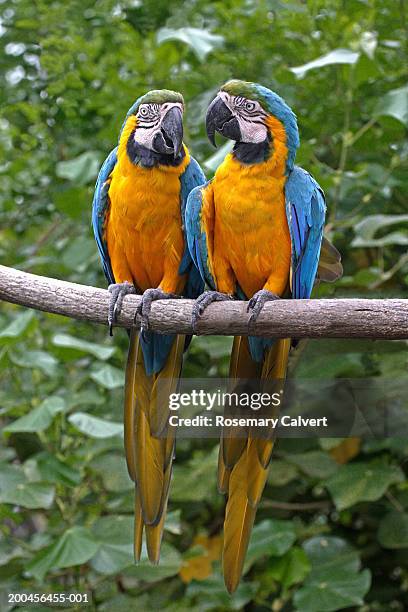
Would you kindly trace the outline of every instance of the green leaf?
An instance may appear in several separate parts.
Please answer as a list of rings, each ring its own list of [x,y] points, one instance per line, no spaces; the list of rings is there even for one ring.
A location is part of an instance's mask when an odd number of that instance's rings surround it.
[[[299,612],[329,612],[352,606],[362,605],[364,596],[368,591],[371,581],[370,573],[367,569],[359,574],[360,562],[357,552],[346,542],[340,538],[330,537],[315,537],[308,540],[304,543],[303,547],[311,563],[311,570],[302,587],[295,593],[294,602]]]
[[[3,431],[8,433],[17,432],[38,432],[46,430],[51,424],[55,416],[65,410],[65,402],[63,398],[58,396],[51,396],[45,399],[41,404],[3,429]]]
[[[10,488],[16,487],[18,484],[25,483],[27,479],[21,466],[12,464],[10,465],[6,463],[0,463],[0,491]]]
[[[191,27],[184,27],[177,29],[163,27],[157,33],[157,43],[160,44],[166,41],[176,40],[181,41],[189,46],[194,52],[199,60],[204,61],[207,55],[214,49],[222,46],[224,40],[223,36],[214,34],[202,29]]]
[[[170,533],[177,535],[179,535],[182,533],[181,522],[181,511],[182,510],[178,509],[170,512],[167,512],[164,529]]]
[[[94,180],[97,176],[100,165],[100,153],[93,151],[87,151],[72,160],[58,162],[56,165],[56,175],[61,178],[67,179],[79,185],[84,185]]]
[[[370,59],[374,59],[376,49],[378,44],[377,33],[369,31],[366,31],[362,33],[360,40],[360,47],[364,52]]]
[[[133,598],[123,593],[119,593],[110,599],[103,601],[98,607],[98,612],[129,612],[133,610],[147,610],[152,608],[149,605],[149,595],[146,593],[142,595],[138,594]],[[48,612],[48,610],[44,611]]]
[[[62,484],[68,486],[77,486],[81,481],[81,475],[79,471],[73,468],[46,451],[44,451],[27,460],[24,465],[24,471],[30,481],[37,480],[42,480],[56,484]]]
[[[389,91],[385,95],[381,96],[377,104],[375,111],[375,116],[391,116],[408,127],[408,85],[403,86],[403,87]]]
[[[211,453],[204,454],[200,452],[196,452],[193,457],[186,464],[182,465],[175,464],[174,469],[174,478],[172,484],[172,501],[201,501],[209,498],[208,483],[215,475],[218,458],[218,450],[215,446]]]
[[[65,185],[60,185],[56,187],[56,191],[52,193],[52,197],[57,210],[76,220],[80,219],[84,213],[83,203],[88,196],[88,188],[81,186],[69,186]]]
[[[262,557],[281,556],[287,552],[294,542],[296,538],[294,527],[291,521],[280,520],[276,519],[269,519],[261,522],[254,527],[248,549],[243,573],[245,574],[256,561]]]
[[[130,478],[127,471],[125,458],[124,458],[123,454],[110,453],[96,457],[91,464],[96,473],[101,474],[104,486],[108,491],[115,492],[130,490],[134,490],[134,483]]]
[[[311,451],[311,452],[289,455],[285,457],[287,461],[295,465],[304,473],[310,477],[320,479],[328,477],[338,470],[338,465],[328,454],[320,451]]]
[[[97,520],[92,529],[93,538],[100,543],[100,547],[92,559],[91,564],[94,570],[102,574],[115,574],[134,563],[133,548],[133,517],[127,516],[107,516]]]
[[[69,416],[68,419],[71,424],[84,434],[94,438],[108,438],[119,435],[123,435],[123,425],[120,423],[113,422],[106,420],[81,412],[77,412]]]
[[[408,234],[404,233],[400,231],[392,232],[381,238],[375,238],[367,240],[360,237],[357,237],[352,241],[351,246],[356,248],[363,247],[367,248],[378,247],[382,247],[390,245],[402,245],[400,246],[408,245]]]
[[[194,345],[194,350],[204,351],[213,359],[218,359],[230,356],[231,352],[232,344],[232,338],[227,336],[198,336]]]
[[[161,547],[160,563],[156,566],[152,566],[147,557],[148,556],[144,545],[142,549],[142,556],[140,562],[136,565],[133,564],[125,569],[123,573],[126,576],[130,576],[139,580],[147,582],[156,582],[178,574],[183,562],[180,553],[172,546],[164,542]]]
[[[276,559],[272,559],[269,564],[267,575],[280,582],[283,588],[287,589],[295,584],[303,581],[310,571],[311,565],[309,560],[305,552],[302,548],[294,546],[283,557]]]
[[[406,513],[396,511],[392,511],[383,518],[380,523],[378,533],[378,540],[382,547],[390,549],[399,549],[408,547],[408,514]]]
[[[307,72],[313,69],[324,67],[329,65],[342,64],[348,64],[352,65],[356,63],[359,57],[359,53],[346,49],[339,48],[319,57],[314,60],[302,65],[290,68],[291,71],[299,78],[303,78]]]
[[[274,460],[271,465],[268,476],[268,482],[273,486],[279,487],[287,484],[296,478],[298,471],[296,466],[286,461],[280,460]]]
[[[0,542],[0,567],[6,564],[14,558],[24,556],[24,551],[22,547],[14,542],[12,537],[1,537]]]
[[[353,227],[356,235],[351,244],[352,247],[363,247],[384,246],[388,244],[408,244],[408,234],[401,231],[394,232],[380,238],[375,238],[375,234],[379,230],[390,226],[396,224],[400,225],[404,223],[408,223],[408,214],[400,215],[387,215],[380,214],[376,215],[370,215],[361,220]]]
[[[332,496],[337,509],[342,510],[350,507],[359,502],[366,501],[374,501],[382,497],[390,485],[401,482],[405,479],[399,467],[372,462],[368,463],[352,463],[341,466],[336,474],[327,481],[326,485]]]
[[[132,516],[107,516],[98,519],[94,524],[92,529],[93,537],[100,543],[100,547],[91,562],[93,569],[102,574],[115,574],[128,567],[134,568],[133,539],[134,520]],[[163,564],[168,566],[163,568],[163,575],[174,575],[181,566],[181,560],[170,546],[163,544],[164,549],[162,551],[159,568]],[[148,581],[155,581],[159,578],[155,575],[155,569],[146,562],[146,554],[143,550],[142,569],[141,574],[145,574],[148,567],[152,570]],[[174,533],[180,533],[168,528],[169,522],[174,524],[174,517],[166,516],[165,529]]]
[[[329,571],[335,573],[337,569],[342,568],[350,572],[354,572],[358,570],[360,566],[360,562],[358,554],[349,544],[340,538],[330,536],[324,537],[318,536],[310,539],[304,542],[303,547],[311,563],[314,572]]]
[[[46,375],[51,377],[55,376],[57,372],[58,361],[52,354],[39,350],[29,350],[22,352],[10,352],[9,356],[12,362],[20,367],[23,367],[42,370]]]
[[[346,608],[357,606],[361,606],[364,602],[363,598],[370,588],[371,578],[369,570],[365,570],[358,574],[352,574],[342,569],[338,569],[336,574],[330,577],[324,576],[315,576],[309,579],[301,589],[295,593],[294,602],[299,612],[332,612]]]
[[[65,531],[61,537],[56,540],[53,544],[42,550],[34,558],[31,562],[27,564],[26,568],[37,580],[42,581],[47,573],[51,570],[56,570],[63,568],[80,565],[86,562],[94,556],[99,548],[100,544],[93,536],[89,529],[78,526],[74,526]]]
[[[91,405],[101,405],[105,403],[104,397],[100,394],[93,388],[87,389],[74,393],[67,398],[67,409],[70,410],[75,407],[79,406],[79,407]]]
[[[215,611],[243,610],[246,604],[250,602],[256,594],[257,588],[257,583],[241,582],[235,592],[231,596],[226,590],[220,573],[216,572],[207,579],[198,581],[192,581],[189,585],[186,592],[187,596],[193,603],[187,608],[191,610],[196,610],[200,612]]]
[[[64,265],[71,270],[82,272],[87,269],[95,259],[96,262],[95,241],[86,236],[78,236],[69,242],[64,249],[61,260]]]
[[[6,343],[5,341],[9,339],[17,339],[22,337],[28,328],[31,322],[35,316],[33,310],[25,310],[25,311],[17,315],[10,324],[7,325],[0,333],[0,344]]]
[[[98,359],[105,361],[111,357],[116,351],[116,347],[112,346],[107,346],[86,341],[67,334],[55,334],[52,339],[52,341],[55,346],[72,349],[79,352],[91,354]]]
[[[103,387],[109,390],[112,390],[116,388],[123,387],[125,379],[123,371],[107,364],[99,369],[91,373],[90,378]]]
[[[22,482],[10,488],[5,488],[0,490],[0,503],[7,503],[22,506],[29,509],[44,508],[49,508],[53,505],[55,491],[53,486],[45,483],[37,482]]]

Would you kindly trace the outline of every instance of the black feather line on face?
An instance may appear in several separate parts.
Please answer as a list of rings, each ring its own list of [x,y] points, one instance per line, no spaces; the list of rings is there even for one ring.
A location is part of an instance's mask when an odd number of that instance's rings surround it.
[[[272,152],[272,144],[271,146],[272,138],[269,132],[267,137],[262,143],[252,143],[236,142],[236,143],[233,149],[233,156],[241,162],[241,163],[250,165],[264,162],[269,158]]]
[[[126,151],[127,149],[127,154],[131,162],[135,165],[139,165],[145,168],[152,168],[160,165],[169,166],[173,166],[175,167],[181,164],[185,156],[184,146],[181,150],[178,156],[175,159],[173,153],[169,154],[158,153],[134,141],[135,130],[133,130],[127,142]]]

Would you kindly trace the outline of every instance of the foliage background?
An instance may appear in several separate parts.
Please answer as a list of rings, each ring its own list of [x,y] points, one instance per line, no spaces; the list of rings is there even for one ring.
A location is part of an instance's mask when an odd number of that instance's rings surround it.
[[[209,147],[202,124],[206,106],[221,83],[232,76],[261,82],[282,94],[298,114],[302,143],[297,162],[313,173],[326,191],[329,209],[328,231],[343,255],[346,276],[334,287],[319,288],[320,296],[406,296],[408,281],[406,180],[407,160],[408,88],[407,84],[408,8],[404,0],[293,1],[265,0],[91,0],[8,0],[0,2],[1,70],[0,253],[2,264],[77,282],[105,286],[90,228],[90,213],[93,185],[99,164],[115,143],[124,115],[136,97],[150,88],[169,87],[183,92],[187,103],[186,140],[210,176],[220,159]],[[0,452],[0,580],[2,593],[24,589],[46,591],[77,589],[93,591],[90,609],[124,611],[140,609],[187,610],[275,610],[313,612],[336,610],[383,611],[408,609],[408,491],[405,479],[407,440],[285,440],[278,443],[264,499],[259,510],[243,582],[231,599],[224,590],[218,564],[224,500],[215,490],[217,448],[211,440],[182,441],[178,446],[162,560],[158,567],[131,563],[132,488],[125,469],[120,431],[126,335],[118,332],[111,342],[104,329],[2,304],[0,316],[0,418],[3,429]],[[399,378],[407,374],[407,342],[310,341],[292,367],[292,376],[363,376]],[[186,360],[185,375],[226,375],[230,339],[197,338]],[[3,598],[1,610],[11,609]]]

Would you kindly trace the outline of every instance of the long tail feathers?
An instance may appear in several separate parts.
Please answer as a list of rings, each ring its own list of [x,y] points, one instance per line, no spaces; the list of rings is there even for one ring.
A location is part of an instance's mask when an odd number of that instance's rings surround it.
[[[255,430],[248,430],[245,437],[238,440],[233,436],[243,435],[243,431],[224,430],[220,446],[218,474],[218,487],[221,492],[225,492],[228,496],[225,514],[224,531],[223,566],[224,580],[229,593],[235,592],[240,580],[256,512],[267,478],[274,442],[273,429],[260,439]],[[247,338],[238,337],[234,339],[230,370],[230,379],[260,379],[261,390],[267,390],[270,394],[280,389],[286,373],[290,344],[290,339],[277,340],[266,354],[262,365],[255,362],[251,359]]]
[[[135,514],[134,545],[135,561],[140,560],[143,530],[145,533],[147,550],[150,561],[157,564],[159,560],[172,468],[175,444],[175,432],[168,424],[169,409],[168,402],[168,395],[176,391],[181,369],[184,344],[184,336],[177,336],[164,367],[159,373],[150,376],[146,375],[138,332],[132,330],[126,371],[124,416],[125,434],[125,450],[129,475],[135,483]]]

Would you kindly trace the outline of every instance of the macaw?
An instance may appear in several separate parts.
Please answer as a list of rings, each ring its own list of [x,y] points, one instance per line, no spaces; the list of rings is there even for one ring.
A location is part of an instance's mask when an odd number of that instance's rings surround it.
[[[97,181],[93,201],[92,224],[104,272],[109,284],[110,299],[108,320],[110,332],[126,295],[132,293],[143,294],[138,312],[141,317],[141,333],[132,328],[128,333],[130,339],[125,381],[124,426],[125,449],[128,472],[135,485],[135,514],[134,551],[136,561],[140,559],[143,531],[145,530],[147,552],[151,562],[158,563],[169,489],[175,444],[174,431],[168,427],[168,394],[175,391],[182,366],[183,351],[190,340],[181,335],[162,335],[149,331],[149,314],[153,300],[179,297],[196,298],[203,291],[203,282],[190,257],[183,231],[185,208],[188,195],[193,188],[205,182],[205,175],[183,142],[183,118],[184,102],[181,94],[168,90],[153,90],[140,97],[129,110],[121,129],[118,144],[103,163]]]
[[[186,226],[188,245],[193,260],[210,289],[198,298],[193,308],[193,328],[210,302],[232,299],[248,300],[249,331],[267,301],[288,297],[296,299],[309,298],[317,275],[324,280],[335,280],[341,273],[340,255],[333,245],[323,238],[326,206],[323,192],[312,176],[294,164],[299,141],[297,121],[294,113],[281,97],[269,89],[254,83],[232,80],[224,85],[207,109],[206,126],[210,141],[215,145],[215,131],[235,142],[233,149],[219,166],[213,179],[189,193],[186,211]],[[227,495],[224,528],[223,561],[224,581],[229,592],[234,592],[239,582],[256,512],[266,481],[274,442],[273,433],[262,438],[252,430],[238,436],[235,430],[224,428],[220,445],[218,476],[218,489]],[[230,364],[230,381],[258,379],[261,390],[273,387],[273,380],[280,387],[285,379],[291,339],[270,339],[250,336],[234,338]]]

